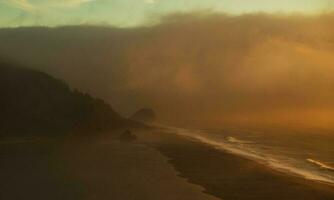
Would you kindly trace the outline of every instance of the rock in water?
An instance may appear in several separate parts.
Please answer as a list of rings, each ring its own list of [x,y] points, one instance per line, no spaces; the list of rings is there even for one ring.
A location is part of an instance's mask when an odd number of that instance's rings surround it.
[[[137,138],[137,136],[133,134],[132,133],[131,131],[127,130],[125,132],[121,134],[120,139],[120,141],[126,142],[130,142],[136,140]]]
[[[156,120],[156,115],[154,111],[155,110],[149,109],[143,109],[139,110],[130,117],[131,120],[133,120],[146,123],[151,123]]]

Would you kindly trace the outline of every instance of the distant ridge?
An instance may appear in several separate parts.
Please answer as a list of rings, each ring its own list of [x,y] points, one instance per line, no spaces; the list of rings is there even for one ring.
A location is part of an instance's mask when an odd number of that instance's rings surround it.
[[[50,76],[45,73],[35,71],[24,68],[11,63],[0,60],[0,121],[0,136],[17,136],[15,135],[26,136],[39,135],[46,136],[63,134],[68,133],[87,133],[125,127],[142,126],[138,123],[124,118],[114,111],[110,106],[100,99],[96,99],[88,95],[75,90],[71,90],[65,83]]]

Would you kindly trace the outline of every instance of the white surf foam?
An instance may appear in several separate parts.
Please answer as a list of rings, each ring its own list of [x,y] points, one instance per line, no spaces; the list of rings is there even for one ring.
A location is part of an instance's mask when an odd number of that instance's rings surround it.
[[[309,158],[305,160],[307,160],[307,161],[318,166],[323,169],[334,171],[334,167],[332,167],[320,161],[315,160],[310,158]]]
[[[235,137],[229,136],[226,138],[228,142],[232,143],[243,144],[250,144],[254,142],[249,141],[241,140]]]
[[[241,142],[235,138],[227,138],[227,141],[233,144],[231,144],[221,141],[216,141],[205,136],[199,131],[190,130],[170,127],[169,128],[171,131],[189,139],[196,140],[211,146],[214,148],[222,150],[236,155],[241,156],[267,166],[271,168],[280,172],[296,176],[302,177],[306,179],[324,183],[334,185],[334,177],[327,174],[297,166],[274,158],[270,155],[264,154],[253,149],[246,147],[243,145],[232,145],[236,142]],[[312,163],[327,169],[333,170],[333,168],[322,163],[308,158],[308,162],[312,162]]]

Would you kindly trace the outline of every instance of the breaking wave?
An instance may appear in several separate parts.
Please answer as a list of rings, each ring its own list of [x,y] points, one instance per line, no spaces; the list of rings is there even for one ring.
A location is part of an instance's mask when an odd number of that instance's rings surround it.
[[[302,164],[296,165],[296,163],[291,162],[291,158],[274,157],[276,156],[264,153],[259,151],[244,144],[251,144],[254,142],[240,140],[234,137],[229,136],[224,141],[212,139],[213,138],[208,137],[200,131],[183,129],[177,128],[169,128],[170,130],[181,136],[204,143],[213,147],[214,148],[252,160],[269,167],[277,171],[295,176],[302,177],[309,180],[325,183],[325,184],[334,185],[334,177],[330,174],[324,173],[324,169],[334,171],[334,168],[319,161],[312,159],[307,159],[308,162],[319,167],[323,170],[314,170],[311,166],[308,167]]]
[[[322,169],[331,170],[329,171],[334,171],[334,167],[332,167],[326,164],[321,162],[322,161],[318,161],[313,159],[308,158],[307,160],[306,158],[307,161],[318,166]]]

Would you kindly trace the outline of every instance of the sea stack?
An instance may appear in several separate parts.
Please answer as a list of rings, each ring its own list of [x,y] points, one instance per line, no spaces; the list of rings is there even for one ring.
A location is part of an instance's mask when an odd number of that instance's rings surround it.
[[[156,114],[154,110],[153,109],[143,108],[145,109],[141,109],[134,113],[130,118],[132,120],[141,122],[146,123],[151,123],[155,121],[156,119]]]

